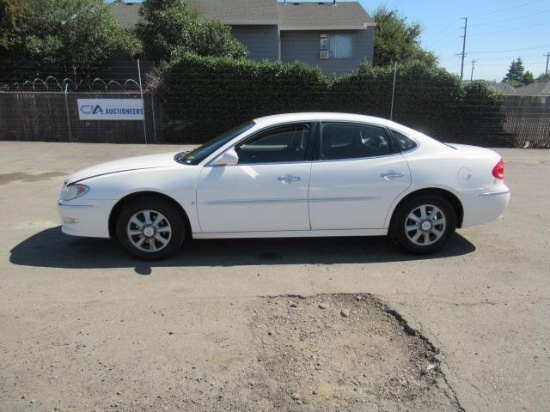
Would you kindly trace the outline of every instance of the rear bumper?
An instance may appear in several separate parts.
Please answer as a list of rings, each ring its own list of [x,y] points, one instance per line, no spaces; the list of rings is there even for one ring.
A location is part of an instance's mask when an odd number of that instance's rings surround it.
[[[464,217],[462,227],[468,227],[488,223],[502,217],[510,201],[511,191],[507,188],[502,188],[498,190],[484,191],[468,196],[466,200],[463,204],[464,208]]]

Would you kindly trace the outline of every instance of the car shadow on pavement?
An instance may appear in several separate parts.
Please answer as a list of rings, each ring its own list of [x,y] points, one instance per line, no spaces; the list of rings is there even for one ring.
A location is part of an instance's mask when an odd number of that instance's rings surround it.
[[[428,256],[415,256],[402,252],[387,237],[350,237],[261,239],[194,240],[183,245],[183,249],[167,259],[153,262],[142,261],[130,256],[114,240],[72,237],[63,234],[59,227],[44,230],[30,237],[11,249],[10,262],[17,265],[40,267],[79,269],[135,267],[138,274],[148,275],[150,267],[215,267],[253,265],[330,264],[398,262],[459,256],[474,252],[476,247],[459,234],[455,235],[442,251]]]

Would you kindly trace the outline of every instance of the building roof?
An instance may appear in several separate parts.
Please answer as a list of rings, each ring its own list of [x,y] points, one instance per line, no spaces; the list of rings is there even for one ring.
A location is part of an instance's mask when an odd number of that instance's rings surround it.
[[[506,83],[501,83],[493,84],[492,86],[499,91],[504,95],[532,96],[550,96],[550,81],[546,80],[541,81],[537,81],[534,83],[521,87],[513,87]]]
[[[358,2],[329,2],[309,3],[288,2],[277,4],[280,30],[363,30],[370,26],[376,25],[373,20]]]
[[[537,81],[534,83],[527,85],[523,87],[519,88],[521,95],[528,96],[546,96],[550,95],[550,81],[546,80],[547,81]]]
[[[505,82],[498,82],[492,83],[494,82],[489,82],[489,85],[495,89],[497,91],[504,95],[512,95],[516,94],[515,89],[514,87]]]
[[[279,3],[275,0],[188,0],[191,6],[199,11],[205,18],[218,20],[229,25],[279,25],[280,30],[361,30],[375,24],[373,20],[358,2],[337,2],[301,3],[293,2]],[[125,28],[134,28],[138,21],[141,3],[133,3],[129,2],[110,5],[117,21]]]
[[[205,18],[218,20],[229,25],[275,25],[278,23],[277,6],[276,0],[190,0],[191,6],[200,12]]]

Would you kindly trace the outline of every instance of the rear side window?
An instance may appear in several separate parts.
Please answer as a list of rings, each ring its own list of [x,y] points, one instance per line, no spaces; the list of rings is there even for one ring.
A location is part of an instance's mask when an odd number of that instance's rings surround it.
[[[393,152],[390,138],[382,127],[362,124],[344,123],[323,123],[321,131],[321,159],[330,160],[373,157],[389,155]]]
[[[413,149],[417,147],[417,143],[414,140],[403,134],[394,130],[392,130],[392,132],[401,151],[408,151]]]

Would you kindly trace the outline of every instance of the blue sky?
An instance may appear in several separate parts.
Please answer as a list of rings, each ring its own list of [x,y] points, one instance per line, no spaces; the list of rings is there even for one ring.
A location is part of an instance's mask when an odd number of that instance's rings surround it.
[[[464,79],[471,79],[472,60],[476,61],[474,65],[474,79],[496,80],[500,82],[507,72],[512,61],[520,56],[526,69],[530,71],[537,77],[545,72],[546,62],[545,54],[550,53],[550,0],[448,0],[444,1],[424,0],[360,0],[363,6],[371,15],[379,6],[385,6],[389,9],[397,10],[400,16],[407,18],[407,22],[418,22],[423,28],[421,43],[423,48],[433,52],[439,57],[439,63],[449,71],[456,74],[460,73],[461,58],[457,55],[462,52],[464,17],[468,17],[468,26],[466,40],[466,55],[464,67]]]
[[[468,26],[466,40],[466,56],[464,66],[464,79],[470,79],[474,65],[473,78],[500,81],[505,76],[513,60],[521,56],[526,70],[530,71],[537,77],[545,72],[546,62],[545,54],[550,53],[550,0],[365,0],[359,1],[371,16],[378,7],[385,6],[389,9],[398,11],[400,16],[406,18],[408,23],[419,23],[423,29],[420,45],[425,49],[433,52],[438,56],[440,65],[452,73],[460,74],[461,58],[457,55],[462,52],[462,47],[464,28],[464,17],[468,17]]]

